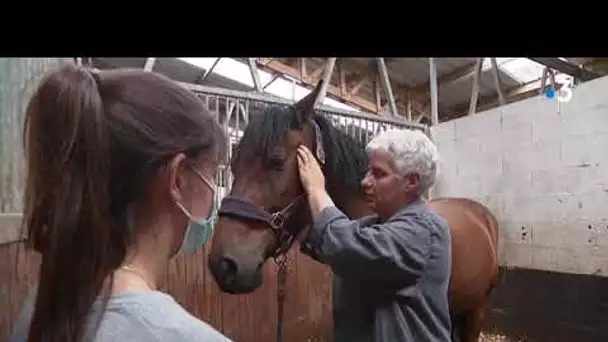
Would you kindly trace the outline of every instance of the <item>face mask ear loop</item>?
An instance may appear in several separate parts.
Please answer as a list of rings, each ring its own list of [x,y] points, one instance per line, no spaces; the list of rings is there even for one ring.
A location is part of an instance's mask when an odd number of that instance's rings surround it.
[[[176,201],[175,203],[178,208],[186,215],[188,219],[192,220],[192,216],[185,208],[180,202]]]
[[[210,189],[213,192],[214,196],[217,192],[217,185],[216,183],[211,181],[196,167],[191,165],[192,166],[190,166],[197,175]]]

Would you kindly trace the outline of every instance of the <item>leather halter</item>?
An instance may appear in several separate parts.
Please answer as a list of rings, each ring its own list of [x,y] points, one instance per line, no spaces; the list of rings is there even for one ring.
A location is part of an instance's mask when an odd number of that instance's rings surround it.
[[[232,196],[226,196],[223,200],[220,208],[218,214],[222,216],[226,216],[249,221],[255,221],[263,223],[270,227],[276,237],[278,242],[278,246],[272,253],[272,257],[276,258],[280,255],[286,253],[291,246],[294,240],[295,234],[284,227],[285,223],[293,214],[301,202],[305,199],[305,195],[301,194],[288,204],[282,209],[271,214],[257,206],[245,200]]]

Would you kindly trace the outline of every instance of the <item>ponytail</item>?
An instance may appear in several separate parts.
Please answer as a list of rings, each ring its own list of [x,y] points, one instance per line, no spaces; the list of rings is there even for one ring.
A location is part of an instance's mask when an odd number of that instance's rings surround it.
[[[109,141],[100,91],[104,81],[85,68],[67,65],[47,76],[42,82],[28,105],[24,130],[24,139],[28,161],[24,209],[24,223],[28,233],[28,244],[42,254],[37,296],[28,336],[28,342],[76,342],[83,338],[90,308],[103,289],[107,277],[125,256],[124,248],[113,243],[113,223],[109,212],[110,198],[108,193],[110,174]]]

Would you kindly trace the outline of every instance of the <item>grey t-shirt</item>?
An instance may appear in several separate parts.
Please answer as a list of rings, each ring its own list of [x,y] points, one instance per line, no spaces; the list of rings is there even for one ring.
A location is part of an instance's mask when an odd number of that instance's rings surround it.
[[[153,292],[135,292],[118,294],[110,297],[103,317],[96,332],[91,329],[94,325],[93,318],[99,317],[99,311],[101,307],[101,301],[96,301],[91,312],[89,326],[85,340],[95,342],[113,342],[117,341],[142,342],[151,342],[155,341],[164,342],[188,342],[192,341],[211,342],[232,342],[214,328],[198,319],[189,313],[170,296],[161,292],[155,291]],[[11,342],[25,342],[27,337],[26,331],[32,313],[33,303],[33,296],[27,300],[17,325],[14,329]],[[91,340],[91,333],[95,334]]]

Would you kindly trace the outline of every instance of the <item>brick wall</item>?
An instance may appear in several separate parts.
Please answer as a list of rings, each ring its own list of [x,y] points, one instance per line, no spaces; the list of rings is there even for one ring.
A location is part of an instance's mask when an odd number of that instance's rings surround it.
[[[474,115],[439,124],[431,130],[442,158],[439,180],[433,190],[433,196],[463,196],[477,199],[489,206],[501,224],[501,265],[571,273],[608,275],[608,150],[608,97],[604,95],[608,90],[608,76],[577,86],[570,102],[566,103],[540,96]]]

